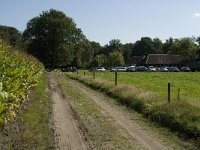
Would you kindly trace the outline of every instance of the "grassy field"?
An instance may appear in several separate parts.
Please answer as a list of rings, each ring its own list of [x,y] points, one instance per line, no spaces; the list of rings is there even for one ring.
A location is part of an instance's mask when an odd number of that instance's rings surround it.
[[[151,91],[156,94],[157,97],[159,101],[167,101],[167,85],[169,81],[171,84],[171,98],[173,101],[177,100],[178,90],[180,87],[180,94],[179,92],[180,99],[188,102],[195,105],[196,106],[200,107],[200,73],[196,72],[187,73],[183,72],[174,73],[168,72],[170,73],[160,72],[118,72],[118,84],[130,85],[142,90],[147,91]],[[98,78],[105,79],[114,83],[115,75],[114,77],[114,72],[96,72],[94,77]],[[79,76],[83,76],[84,72],[87,76],[91,76],[94,75],[90,72],[83,70],[79,72]]]
[[[200,84],[200,74],[195,72],[196,73],[166,73],[138,72],[134,73],[126,72],[118,72],[118,84],[116,87],[114,84],[114,72],[95,72],[95,79],[93,79],[93,73],[84,70],[77,73],[79,74],[65,74],[73,79],[77,80],[95,89],[102,91],[108,95],[113,97],[119,102],[124,105],[141,113],[148,118],[157,123],[163,126],[168,128],[173,131],[180,133],[180,136],[191,139],[192,138],[196,139],[200,148],[200,99]],[[167,102],[167,85],[169,81],[171,84],[172,94],[172,99],[170,103]],[[177,94],[180,87],[180,100],[177,100]],[[84,77],[84,72],[86,74]]]

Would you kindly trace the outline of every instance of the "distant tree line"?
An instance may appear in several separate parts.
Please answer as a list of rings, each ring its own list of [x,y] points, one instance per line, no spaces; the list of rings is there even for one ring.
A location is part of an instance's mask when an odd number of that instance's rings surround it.
[[[75,23],[72,18],[67,17],[63,12],[57,10],[51,9],[51,10],[42,12],[39,16],[32,18],[27,24],[25,31],[21,34],[15,27],[0,26],[0,37],[5,41],[3,42],[8,43],[16,47],[19,47],[24,50],[36,57],[47,67],[74,66],[81,68],[87,68],[93,66],[117,66],[124,65],[127,60],[134,56],[143,56],[149,54],[177,54],[188,57],[194,60],[200,60],[200,37],[195,38],[195,37],[190,38],[186,37],[178,39],[170,38],[163,42],[158,38],[151,39],[150,37],[143,37],[139,40],[134,43],[130,43],[122,44],[119,39],[114,39],[110,40],[108,44],[102,46],[97,42],[93,41],[89,41],[82,32],[81,29],[77,28]]]

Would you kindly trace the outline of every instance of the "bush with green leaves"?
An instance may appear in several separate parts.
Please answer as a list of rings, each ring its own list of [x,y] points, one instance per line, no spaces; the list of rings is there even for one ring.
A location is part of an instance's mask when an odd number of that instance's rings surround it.
[[[38,80],[41,75],[42,75],[44,68],[43,70],[43,65],[34,58],[22,52],[16,50],[9,46],[5,46],[2,41],[1,39],[0,42],[0,94],[0,127],[4,127],[3,126],[7,121],[12,119],[15,117],[16,113],[20,108],[21,104],[27,99],[27,96],[30,91],[30,89],[34,87],[38,84],[39,80]]]

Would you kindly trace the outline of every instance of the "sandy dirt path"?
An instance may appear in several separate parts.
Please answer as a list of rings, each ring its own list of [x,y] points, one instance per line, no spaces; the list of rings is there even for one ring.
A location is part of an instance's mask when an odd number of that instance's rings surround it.
[[[53,105],[53,117],[55,132],[55,137],[56,149],[63,150],[85,150],[88,148],[87,147],[81,135],[80,131],[77,126],[76,122],[73,117],[71,108],[70,107],[68,104],[66,99],[64,99],[61,93],[61,91],[56,81],[55,80],[53,75],[50,75],[49,78],[50,85],[50,89],[52,93]]]
[[[127,131],[130,136],[135,139],[142,145],[146,148],[150,150],[167,150],[172,149],[167,146],[163,144],[158,140],[155,139],[142,130],[139,125],[130,120],[130,119],[121,112],[120,112],[114,107],[109,105],[109,103],[103,100],[104,98],[94,92],[91,92],[91,90],[80,83],[79,82],[70,80],[69,84],[70,83],[73,86],[78,89],[87,96],[100,106],[101,108],[102,109],[111,117],[123,128]]]

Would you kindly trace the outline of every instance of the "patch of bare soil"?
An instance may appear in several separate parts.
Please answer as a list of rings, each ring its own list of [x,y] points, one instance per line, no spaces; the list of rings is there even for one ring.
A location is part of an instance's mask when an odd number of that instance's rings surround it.
[[[50,75],[49,78],[50,85],[50,89],[52,93],[53,107],[53,117],[55,132],[55,137],[56,149],[67,150],[86,150],[87,148],[86,144],[83,139],[79,129],[77,126],[75,119],[74,119],[72,111],[69,105],[66,104],[69,104],[65,102],[68,101],[62,97],[61,91],[53,75]]]
[[[147,134],[138,124],[133,122],[134,121],[129,120],[127,116],[126,116],[121,112],[117,110],[118,109],[110,105],[109,104],[109,103],[103,100],[104,98],[98,95],[90,90],[86,87],[80,83],[76,82],[78,81],[72,81],[72,79],[69,83],[74,87],[78,89],[88,97],[93,100],[96,104],[100,106],[102,110],[103,110],[112,118],[124,129],[126,130],[126,131],[132,138],[137,140],[137,142],[144,146],[146,149],[153,150],[167,150],[172,149],[162,143],[157,139],[153,138],[152,136]]]

